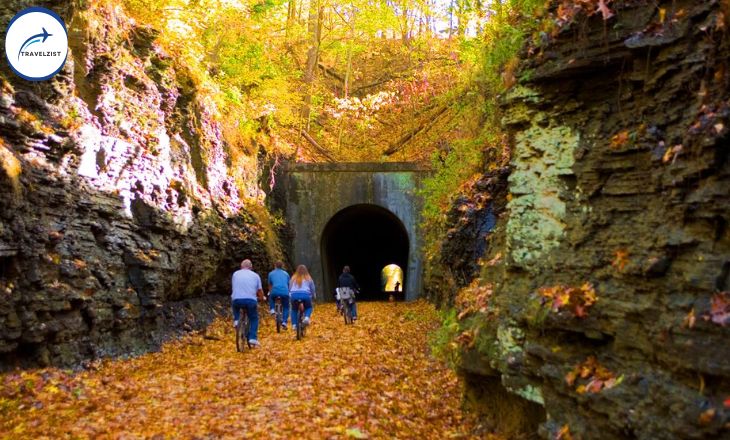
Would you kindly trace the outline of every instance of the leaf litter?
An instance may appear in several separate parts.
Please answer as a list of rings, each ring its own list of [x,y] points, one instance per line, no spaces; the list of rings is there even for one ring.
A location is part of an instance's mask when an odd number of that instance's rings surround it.
[[[192,334],[164,345],[161,351],[125,360],[98,360],[81,373],[53,368],[12,372],[0,375],[0,438],[98,438],[102,439],[171,438],[303,438],[320,439],[409,438],[430,439],[453,438],[499,438],[486,432],[473,415],[461,411],[461,385],[455,373],[430,356],[426,335],[439,325],[434,307],[421,301],[413,303],[359,303],[360,319],[355,325],[346,326],[332,304],[315,306],[312,324],[304,340],[296,341],[291,330],[277,334],[270,316],[262,317],[259,335],[263,348],[236,353],[231,319],[218,318],[203,334]]]

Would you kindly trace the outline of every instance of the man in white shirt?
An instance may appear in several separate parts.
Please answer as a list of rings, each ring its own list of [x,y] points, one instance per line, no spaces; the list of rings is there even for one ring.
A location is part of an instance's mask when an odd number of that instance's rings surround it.
[[[244,259],[241,264],[241,269],[235,272],[232,277],[232,308],[234,320],[234,326],[237,326],[240,318],[240,309],[245,308],[250,321],[250,331],[247,337],[249,343],[253,346],[257,347],[261,346],[257,338],[258,322],[259,324],[258,313],[257,300],[263,297],[262,283],[259,275],[252,271],[252,262],[248,259]]]

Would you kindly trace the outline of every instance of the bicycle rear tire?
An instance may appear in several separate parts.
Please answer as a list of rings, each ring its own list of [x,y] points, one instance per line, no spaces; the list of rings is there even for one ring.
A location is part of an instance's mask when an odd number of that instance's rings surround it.
[[[245,327],[245,332],[244,337],[245,335],[246,344],[250,350],[252,346],[249,339],[251,323],[247,315],[245,315],[244,320],[245,320],[245,324],[244,329]]]
[[[243,335],[244,324],[241,319],[240,319],[238,324],[235,329],[236,347],[237,352],[242,352],[243,350],[243,343],[242,339]]]
[[[303,323],[304,307],[303,302],[299,301],[297,305],[298,314],[297,319],[297,335],[296,333],[297,340],[301,340],[305,335],[305,331]]]
[[[250,321],[248,318],[247,313],[245,309],[241,309],[239,322],[235,329],[236,337],[236,348],[237,352],[243,352],[247,345],[250,350],[251,344],[249,343],[248,336],[250,333]]]
[[[277,302],[275,305],[275,311],[276,327],[277,333],[280,333],[282,328],[283,320],[282,307],[281,300],[277,300]]]

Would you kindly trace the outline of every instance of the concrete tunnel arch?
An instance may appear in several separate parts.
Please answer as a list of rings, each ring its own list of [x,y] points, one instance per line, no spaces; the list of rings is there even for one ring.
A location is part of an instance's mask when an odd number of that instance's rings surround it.
[[[389,225],[399,224],[399,230],[406,229],[407,256],[398,258],[405,277],[402,288],[406,300],[414,300],[422,295],[423,254],[420,229],[422,201],[418,194],[424,180],[431,171],[419,163],[300,163],[287,165],[284,182],[278,197],[284,202],[287,221],[292,227],[292,240],[287,244],[290,263],[295,267],[300,264],[307,265],[315,283],[318,302],[334,301],[335,276],[341,271],[339,260],[321,255],[333,244],[323,244],[321,240],[338,236],[333,229],[325,232],[326,227],[335,228],[339,220],[358,212],[369,218],[379,219]],[[366,277],[353,267],[354,275],[360,280]]]
[[[363,203],[346,207],[333,215],[328,221],[322,231],[320,240],[324,290],[331,293],[336,286],[337,278],[345,265],[349,265],[361,288],[360,300],[381,300],[387,298],[387,294],[382,291],[381,280],[382,268],[390,264],[395,264],[401,267],[408,267],[410,240],[407,229],[401,220],[390,210],[374,204]],[[403,286],[408,284],[404,274]]]

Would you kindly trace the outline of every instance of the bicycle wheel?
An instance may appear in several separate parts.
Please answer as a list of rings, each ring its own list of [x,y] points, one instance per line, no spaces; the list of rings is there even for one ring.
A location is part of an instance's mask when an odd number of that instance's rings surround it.
[[[276,328],[278,334],[279,332],[280,334],[283,321],[282,312],[282,307],[281,300],[277,298],[275,306],[275,310]]]
[[[252,348],[249,339],[251,323],[246,313],[246,315],[244,315],[244,322],[245,320],[244,326],[245,332],[243,336],[245,337],[246,344],[250,350]]]
[[[304,335],[304,328],[303,321],[304,309],[303,302],[299,302],[297,308],[298,306],[297,327],[297,340],[301,340]]]
[[[237,352],[241,352],[243,349],[243,340],[242,340],[244,328],[243,318],[242,316],[239,320],[238,324],[235,329],[236,344],[236,348]]]
[[[347,305],[347,312],[346,314],[349,322],[347,323],[352,324],[353,324],[354,320],[353,319],[353,311],[352,307],[353,305],[351,301],[353,300],[350,300]]]

